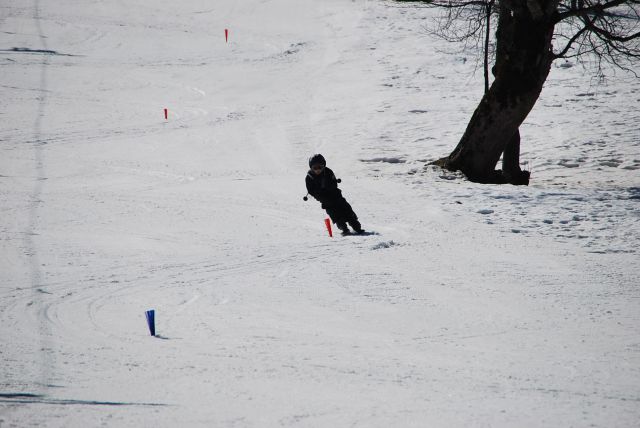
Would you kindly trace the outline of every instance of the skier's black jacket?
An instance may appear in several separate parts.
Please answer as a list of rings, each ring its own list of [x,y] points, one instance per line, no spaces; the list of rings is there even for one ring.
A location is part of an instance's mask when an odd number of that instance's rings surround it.
[[[318,176],[311,170],[307,173],[306,180],[306,185],[308,193],[321,203],[323,208],[330,207],[339,203],[345,199],[342,197],[341,190],[337,188],[338,182],[333,171],[326,166]]]

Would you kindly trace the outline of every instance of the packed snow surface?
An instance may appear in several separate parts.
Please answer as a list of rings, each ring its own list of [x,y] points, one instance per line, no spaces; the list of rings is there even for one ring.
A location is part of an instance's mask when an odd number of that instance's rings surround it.
[[[533,112],[522,127],[522,161],[533,177],[529,187],[478,185],[424,164],[451,152],[480,98],[483,85],[476,52],[432,37],[433,13],[426,9],[374,0],[235,0],[43,1],[4,0],[0,6],[0,426],[235,427],[636,427],[640,420],[640,112],[640,81],[630,74],[608,70],[605,81],[573,62],[557,63]],[[315,200],[303,202],[307,158],[318,151],[326,157],[369,235],[328,238],[324,225],[325,214]],[[144,312],[155,308],[157,337],[148,335]]]

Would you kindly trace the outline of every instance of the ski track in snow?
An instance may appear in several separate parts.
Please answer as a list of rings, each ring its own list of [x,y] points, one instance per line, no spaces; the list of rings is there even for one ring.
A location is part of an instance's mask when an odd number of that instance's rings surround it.
[[[640,130],[634,105],[640,100],[640,82],[622,73],[602,82],[591,81],[583,68],[569,63],[556,65],[532,114],[522,128],[522,159],[533,174],[529,187],[477,185],[424,164],[451,152],[482,93],[481,72],[474,73],[474,52],[459,52],[426,34],[432,19],[430,11],[376,1],[201,1],[137,3],[10,2],[0,7],[1,128],[0,133],[0,273],[0,426],[413,426],[635,426],[640,416],[639,266],[637,245],[640,239]],[[321,151],[342,180],[341,188],[372,235],[327,238],[319,203],[302,201],[307,156]],[[158,338],[148,337],[143,313],[156,308]],[[230,28],[230,42],[224,43],[223,28]]]

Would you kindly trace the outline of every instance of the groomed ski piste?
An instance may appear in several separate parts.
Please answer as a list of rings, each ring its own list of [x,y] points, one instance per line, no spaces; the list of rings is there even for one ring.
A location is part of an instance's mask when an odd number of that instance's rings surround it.
[[[432,37],[433,11],[381,1],[349,0],[22,1],[6,0],[0,6],[0,427],[636,427],[640,419],[640,96],[640,81],[631,75],[608,69],[603,81],[573,61],[556,63],[536,107],[522,127],[522,160],[533,176],[529,187],[478,185],[425,164],[451,152],[482,95],[483,85],[477,52]],[[321,152],[342,182],[340,187],[371,235],[328,238],[319,202],[303,202],[308,156]],[[155,309],[156,337],[149,336],[144,311]]]

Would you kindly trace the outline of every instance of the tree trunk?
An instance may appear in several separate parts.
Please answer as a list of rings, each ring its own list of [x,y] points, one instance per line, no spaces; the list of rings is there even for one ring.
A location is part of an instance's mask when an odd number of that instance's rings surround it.
[[[487,183],[499,183],[528,184],[528,172],[521,170],[519,164],[519,153],[520,139],[519,128],[533,107],[539,96],[553,60],[552,47],[553,24],[551,15],[547,16],[540,5],[544,0],[504,0],[499,3],[499,15],[497,32],[496,61],[494,68],[495,80],[475,111],[458,145],[448,157],[441,160],[439,164],[451,170],[460,170],[472,181]],[[496,171],[495,167],[504,151],[503,171]]]
[[[523,171],[520,167],[519,163],[520,151],[520,134],[518,129],[509,141],[503,152],[502,171],[502,175],[505,181],[505,182],[517,185],[528,185],[529,181],[530,173],[529,171]]]

